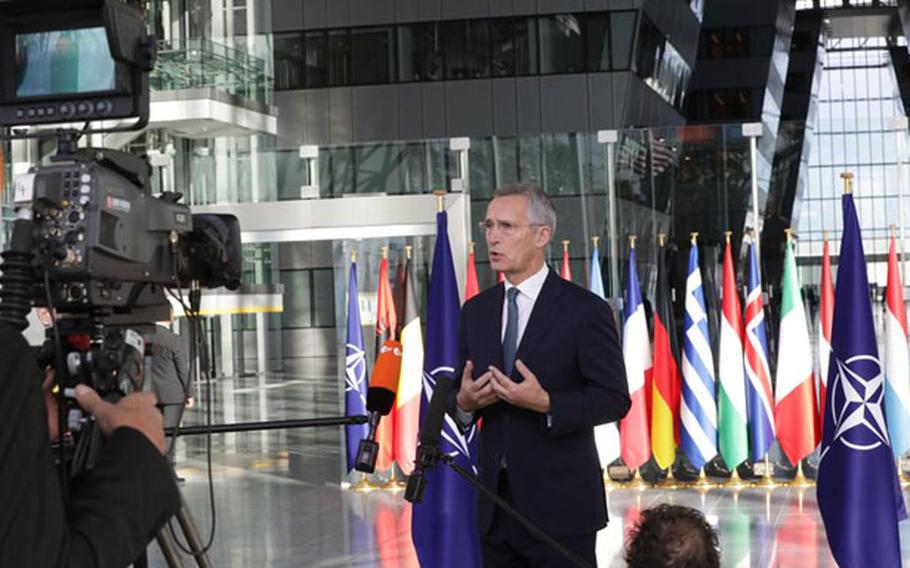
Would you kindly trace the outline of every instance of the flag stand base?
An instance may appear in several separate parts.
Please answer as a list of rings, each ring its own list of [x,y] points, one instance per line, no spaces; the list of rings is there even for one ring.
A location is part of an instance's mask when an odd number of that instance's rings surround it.
[[[910,478],[907,474],[902,471],[899,474],[899,480],[902,487],[906,487],[906,486],[910,485]]]
[[[651,487],[652,486],[641,477],[640,468],[635,470],[635,473],[631,480],[630,480],[624,484],[624,488],[629,489],[639,490],[640,491]]]
[[[361,477],[359,481],[351,486],[351,490],[358,492],[365,493],[370,492],[378,488],[369,481],[366,474],[361,474]]]
[[[797,473],[794,479],[790,481],[787,485],[791,487],[802,488],[810,487],[814,485],[813,481],[805,476],[803,471],[801,459],[799,465],[798,463]]]
[[[767,489],[772,489],[781,485],[774,480],[772,474],[773,470],[767,453],[764,460],[764,473],[760,479],[755,485]],[[801,465],[800,463],[797,475],[797,480],[801,477],[805,479],[802,475]]]
[[[615,481],[611,478],[605,469],[603,472],[603,479],[604,487],[606,491],[610,491],[622,488],[622,484]]]
[[[667,468],[667,477],[658,483],[656,487],[663,489],[677,489],[684,486],[680,481],[676,479],[673,473],[672,464]]]
[[[704,468],[701,468],[698,478],[688,486],[701,492],[706,492],[709,490],[717,487],[717,484],[709,480],[705,472]]]
[[[402,491],[404,487],[400,481],[396,477],[395,468],[395,464],[393,463],[390,469],[390,476],[386,483],[379,488],[384,491],[395,492]]]
[[[733,489],[741,489],[749,486],[750,484],[741,478],[736,467],[733,466],[731,476],[728,480],[723,483],[723,487]]]

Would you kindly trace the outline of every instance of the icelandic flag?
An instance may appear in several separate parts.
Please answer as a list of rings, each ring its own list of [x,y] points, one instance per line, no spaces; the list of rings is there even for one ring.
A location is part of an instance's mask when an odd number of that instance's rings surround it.
[[[751,457],[753,461],[759,461],[766,455],[775,438],[774,412],[769,363],[759,270],[755,250],[756,244],[753,240],[749,247],[749,266],[747,276],[747,291],[745,311],[746,328],[745,341],[745,368],[747,380],[746,390]]]
[[[348,308],[345,371],[345,416],[366,415],[366,399],[368,387],[366,376],[366,364],[357,289],[356,262],[351,262],[348,293]],[[369,424],[346,425],[345,430],[347,457],[347,468],[349,472],[354,468],[359,442],[368,436]]]
[[[838,280],[835,295],[832,348],[817,488],[817,499],[832,553],[840,567],[901,566],[901,556],[898,522],[907,516],[888,436],[884,408],[884,376],[878,353],[861,234],[851,193],[843,196],[843,231]]]
[[[423,501],[413,505],[412,537],[421,566],[462,568],[482,565],[476,524],[476,491],[444,464],[425,472],[426,487]],[[421,420],[440,376],[453,381],[458,355],[458,331],[460,308],[457,283],[447,232],[447,217],[445,211],[437,213],[437,234],[428,297]],[[452,417],[446,414],[440,444],[440,451],[455,457],[455,463],[468,470],[476,472],[474,461],[476,442],[476,426],[463,433]]]
[[[693,235],[691,245],[686,286],[683,349],[683,383],[680,409],[681,431],[681,445],[688,458],[696,469],[700,469],[717,454],[717,409],[715,395],[715,375],[701,275],[698,259],[697,243]]]

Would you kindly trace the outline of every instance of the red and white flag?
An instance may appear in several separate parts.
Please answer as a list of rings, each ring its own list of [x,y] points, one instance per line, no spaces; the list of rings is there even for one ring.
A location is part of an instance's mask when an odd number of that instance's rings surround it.
[[[623,327],[622,347],[629,392],[632,403],[631,408],[620,424],[621,457],[629,470],[636,470],[651,458],[650,429],[647,388],[651,384],[652,360],[648,327],[643,307],[637,272],[634,243],[633,239],[629,260],[628,286],[626,292],[625,319]]]
[[[834,306],[834,290],[828,241],[826,237],[824,241],[822,268],[818,333],[819,375],[818,391],[819,425],[823,424],[826,400],[826,393],[828,381]]]

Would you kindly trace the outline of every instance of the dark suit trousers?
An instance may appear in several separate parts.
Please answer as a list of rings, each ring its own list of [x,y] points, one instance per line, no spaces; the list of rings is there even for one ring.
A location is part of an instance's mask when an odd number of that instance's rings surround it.
[[[481,535],[481,543],[484,568],[518,568],[528,567],[545,568],[570,566],[569,561],[555,549],[529,532],[508,514],[498,508],[494,512],[492,523],[488,532]],[[555,538],[561,545],[592,566],[597,566],[595,549],[596,538],[596,534]],[[510,489],[507,469],[501,469],[498,478],[497,494],[514,507]]]

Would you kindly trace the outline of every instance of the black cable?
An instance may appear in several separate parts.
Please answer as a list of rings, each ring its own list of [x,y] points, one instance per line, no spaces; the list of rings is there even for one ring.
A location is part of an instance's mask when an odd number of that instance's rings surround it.
[[[66,399],[64,395],[63,375],[65,370],[62,354],[62,343],[57,322],[56,313],[50,288],[50,279],[49,270],[45,269],[44,276],[45,299],[51,320],[51,328],[53,333],[54,347],[55,384],[57,388],[58,447],[59,471],[61,479],[61,488],[64,500],[68,503],[69,493],[70,465],[65,455],[64,434],[66,430]]]

